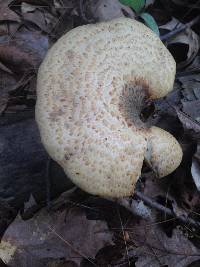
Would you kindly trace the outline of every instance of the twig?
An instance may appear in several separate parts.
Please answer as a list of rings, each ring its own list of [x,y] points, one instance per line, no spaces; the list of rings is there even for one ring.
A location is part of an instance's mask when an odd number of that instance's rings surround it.
[[[130,199],[128,198],[119,198],[118,200],[117,198],[117,203],[122,206],[126,208],[128,210],[133,214],[136,216],[141,217],[145,220],[151,221],[153,223],[154,221],[153,214],[150,208],[144,205],[143,201],[138,202],[137,200],[133,199],[132,198],[130,202]]]
[[[146,196],[140,192],[139,191],[135,191],[135,196],[140,199],[149,206],[158,210],[165,214],[166,214],[175,218],[185,224],[189,224],[195,227],[200,227],[200,223],[190,218],[187,218],[181,215],[182,216],[177,215],[170,209],[156,202],[150,198]]]
[[[158,203],[152,199],[146,196],[142,193],[138,191],[135,191],[134,196],[141,200],[149,207],[146,208],[150,207],[155,209],[168,216],[173,217],[173,220],[177,220],[185,224],[189,224],[195,227],[195,228],[200,227],[200,223],[196,221],[191,218],[186,217],[182,215],[181,216],[177,215],[170,209]],[[117,203],[129,210],[132,213],[137,216],[139,216],[146,220],[150,220],[153,224],[155,220],[151,211],[147,210],[148,213],[143,213],[138,212],[134,205],[132,206],[130,202],[125,198],[124,198],[117,200]]]
[[[200,17],[200,16],[198,16],[195,18],[190,22],[186,24],[182,25],[178,28],[176,28],[170,32],[165,34],[160,37],[161,40],[164,41],[165,41],[170,38],[183,31],[186,29],[191,27],[199,21]]]
[[[140,199],[149,206],[158,210],[167,215],[171,216],[173,215],[172,211],[168,208],[160,204],[155,201],[154,201],[150,198],[145,196],[145,195],[138,191],[135,191],[134,195],[138,198]]]

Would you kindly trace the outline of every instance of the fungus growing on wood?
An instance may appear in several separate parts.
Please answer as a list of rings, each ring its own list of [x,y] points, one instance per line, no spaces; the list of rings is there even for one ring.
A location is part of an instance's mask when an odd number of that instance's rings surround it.
[[[148,162],[160,177],[166,176],[175,170],[182,160],[182,151],[179,144],[173,136],[160,128],[147,126],[140,118],[140,114],[145,105],[147,99],[154,99],[162,97],[172,90],[174,81],[176,67],[174,59],[156,35],[148,28],[141,23],[127,18],[121,18],[112,21],[78,27],[72,30],[59,39],[49,51],[38,72],[37,91],[36,118],[40,131],[42,142],[50,156],[61,165],[69,178],[78,186],[89,193],[106,197],[122,197],[131,195],[134,191],[135,184],[139,177],[144,159]]]

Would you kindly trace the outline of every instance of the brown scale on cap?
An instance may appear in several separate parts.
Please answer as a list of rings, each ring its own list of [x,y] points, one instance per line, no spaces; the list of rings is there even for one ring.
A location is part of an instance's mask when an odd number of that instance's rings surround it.
[[[167,175],[176,169],[182,158],[182,151],[179,144],[173,136],[165,131],[156,127],[148,127],[140,118],[140,114],[148,99],[153,99],[165,96],[173,87],[176,66],[173,57],[154,33],[140,22],[126,18],[121,18],[112,21],[78,27],[72,30],[58,40],[54,46],[50,49],[39,70],[37,84],[36,120],[38,124],[42,141],[50,156],[62,166],[67,175],[77,186],[90,193],[101,196],[116,197],[130,196],[134,191],[135,184],[141,173],[143,161],[147,161],[157,173],[159,177]]]

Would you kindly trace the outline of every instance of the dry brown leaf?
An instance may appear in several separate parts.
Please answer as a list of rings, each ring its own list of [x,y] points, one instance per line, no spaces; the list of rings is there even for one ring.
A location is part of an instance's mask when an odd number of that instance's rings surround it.
[[[41,5],[34,4],[36,5],[31,4],[31,2],[29,1],[30,3],[22,2],[21,7],[21,11],[23,18],[27,24],[27,22],[34,24],[39,27],[42,31],[46,33],[50,33],[52,29],[59,20],[60,19],[52,14],[54,13],[49,11],[51,10],[41,3],[39,4]]]
[[[135,16],[135,13],[128,7],[124,5],[123,5],[117,0],[109,1],[111,0],[95,0],[97,1],[90,0],[87,4],[89,8],[90,11],[89,12],[93,18],[98,21],[105,21],[114,19],[119,17],[123,17],[124,15],[123,11],[125,11],[128,16],[132,18],[136,17]]]
[[[21,7],[21,9],[22,13],[26,13],[35,11],[36,7],[36,6],[30,4],[25,2],[22,2]]]
[[[42,10],[36,9],[32,12],[27,12],[23,13],[23,16],[24,20],[25,20],[34,24],[38,26],[42,31],[47,32],[48,32],[47,25],[45,19],[44,12]]]
[[[190,3],[193,1],[189,0],[172,0],[172,2],[173,2],[177,5],[179,5],[184,6],[188,8],[198,9],[200,8],[200,4],[197,0],[195,3]]]
[[[5,109],[7,105],[9,97],[9,92],[11,92],[17,81],[16,80],[12,74],[5,71],[1,69],[0,70],[0,78],[1,76],[0,83],[0,116]]]
[[[200,100],[198,99],[199,95],[199,90],[200,88],[195,86],[198,85],[199,87],[200,83],[198,82],[193,82],[187,81],[186,85],[184,86],[188,86],[187,88],[183,90],[183,94],[185,98],[185,99],[181,101],[182,103],[183,109],[182,107],[183,112],[177,109],[176,110],[178,117],[187,133],[189,133],[193,139],[197,141],[200,140]]]
[[[186,30],[181,32],[173,37],[169,38],[166,43],[166,44],[168,48],[175,58],[178,64],[177,63],[177,68],[182,68],[191,63],[197,54],[200,47],[200,43],[199,36],[190,28],[186,28]],[[159,27],[161,29],[171,31],[183,25],[181,22],[174,18],[171,18],[173,19],[166,24]]]
[[[175,267],[185,267],[189,264],[196,260],[200,259],[200,251],[185,237],[181,231],[177,229],[173,230],[173,233],[171,237],[167,237],[167,235],[156,224],[152,225],[148,225],[148,223],[144,221],[140,221],[139,223],[135,223],[132,225],[128,225],[129,228],[131,228],[131,232],[129,233],[129,237],[133,245],[132,250],[129,250],[129,257],[136,257],[138,258],[135,264],[136,267],[158,267],[162,266]]]
[[[62,21],[62,15],[58,17],[57,17],[46,11],[45,10],[44,14],[46,25],[46,29],[43,30],[47,32],[50,34],[52,33],[57,26],[58,26],[58,28],[60,23],[58,22]],[[67,28],[67,26],[66,25],[62,25],[62,26]]]
[[[18,22],[14,21],[9,21],[9,23],[6,22],[0,23],[0,46],[2,42],[2,39],[5,39],[5,36],[12,36],[17,32],[20,27],[20,24]]]
[[[200,70],[200,55],[197,55],[192,63],[189,67],[188,70],[192,70],[196,69]],[[200,78],[200,75],[199,76]]]
[[[200,191],[200,164],[199,164],[200,162],[195,158],[193,158],[191,169],[191,171],[192,177],[198,191]]]
[[[183,108],[183,112],[190,116],[193,119],[200,123],[200,100],[196,100],[192,101],[182,101]],[[200,86],[200,83],[199,84]],[[200,90],[200,87],[199,88]]]
[[[56,8],[69,9],[73,8],[74,7],[74,3],[73,0],[54,0],[54,4]]]
[[[7,230],[2,240],[0,247],[0,256],[10,267],[37,267],[52,266],[51,264],[57,260],[62,259],[66,261],[72,260],[79,265],[82,258],[94,258],[99,249],[112,243],[112,237],[105,222],[92,220],[87,220],[84,212],[77,208],[75,208],[66,214],[66,211],[60,212],[55,212],[50,214],[44,209],[40,211],[37,215],[28,221],[24,221],[19,217],[17,217]]]
[[[16,33],[14,37],[8,39],[8,36],[5,36],[5,40],[0,45],[0,60],[4,65],[15,73],[24,73],[31,70],[36,71],[39,65],[43,59],[48,49],[48,37],[38,32],[32,32],[25,30]]]
[[[198,102],[200,99],[200,74],[195,74],[191,75],[187,75],[182,77],[180,77],[178,79],[181,85],[181,92],[184,97],[181,102],[182,102],[183,106],[183,111],[194,118],[194,119],[198,120],[199,115],[200,117]]]
[[[179,108],[175,108],[179,119],[183,125],[183,127],[187,130],[193,130],[195,133],[200,134],[200,123],[197,121],[196,121],[186,114],[178,109]]]
[[[158,27],[161,29],[167,30],[170,31],[174,30],[177,26],[182,26],[183,24],[175,18],[173,16],[172,19],[165,24]]]
[[[24,2],[25,3],[27,3],[31,5],[46,6],[51,6],[53,4],[53,0],[17,0],[18,5]]]
[[[20,22],[20,17],[13,11],[12,11],[8,5],[13,1],[11,0],[0,0],[0,21],[15,21]]]

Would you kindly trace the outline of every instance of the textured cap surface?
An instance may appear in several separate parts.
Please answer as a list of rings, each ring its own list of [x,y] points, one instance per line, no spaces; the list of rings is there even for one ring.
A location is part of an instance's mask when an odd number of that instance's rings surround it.
[[[182,151],[180,146],[176,139],[170,134],[166,131],[157,127],[152,127],[149,129],[148,138],[148,148],[146,153],[145,158],[149,164],[158,176],[158,177],[162,177],[167,175],[174,171],[179,165],[182,159]]]
[[[134,20],[126,18],[121,18],[112,21],[78,27],[69,32],[57,41],[55,45],[51,48],[39,69],[37,87],[36,119],[40,130],[42,141],[50,156],[62,166],[72,181],[84,190],[96,195],[115,197],[127,196],[133,194],[135,183],[140,175],[143,162],[148,146],[148,135],[150,130],[145,127],[140,119],[141,108],[147,98],[158,98],[164,96],[172,89],[175,75],[175,62],[171,55],[156,35],[144,25]],[[162,160],[162,167],[159,167],[159,160],[155,163],[162,177],[165,173],[163,159]],[[170,168],[167,163],[167,173],[180,163],[180,159]],[[179,147],[173,138],[168,138],[168,133],[167,139]],[[151,134],[150,139],[152,146],[156,145]],[[165,142],[165,132],[160,140]],[[157,150],[152,148],[154,158]]]

